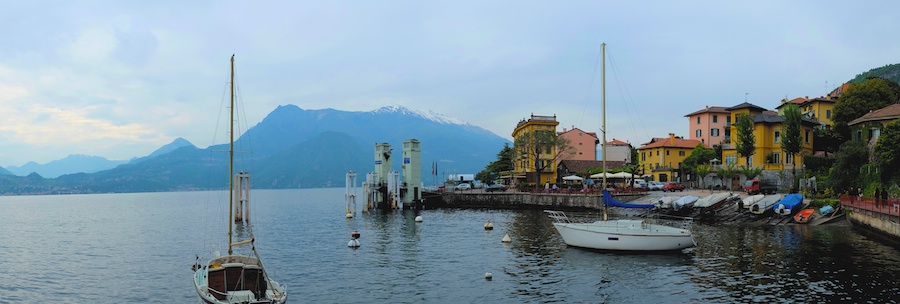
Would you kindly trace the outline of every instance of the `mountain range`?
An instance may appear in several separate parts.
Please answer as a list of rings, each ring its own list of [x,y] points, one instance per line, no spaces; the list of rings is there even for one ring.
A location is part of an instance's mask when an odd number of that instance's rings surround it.
[[[251,171],[253,188],[298,188],[343,186],[347,171],[359,172],[359,180],[365,180],[365,173],[374,171],[374,147],[376,143],[389,142],[397,156],[401,154],[403,140],[414,139],[420,140],[423,182],[430,184],[448,174],[459,173],[475,173],[483,169],[509,141],[482,128],[433,112],[414,111],[403,107],[384,107],[368,112],[353,112],[330,109],[305,110],[293,105],[283,105],[270,112],[261,122],[249,129],[236,140],[236,166]],[[139,192],[220,189],[227,184],[227,152],[227,145],[215,145],[202,150],[180,138],[145,157],[137,158],[99,172],[66,174],[53,178],[46,178],[35,169],[27,176],[0,175],[0,193],[66,193]],[[395,159],[393,166],[395,171],[401,171],[401,164]],[[431,175],[433,163],[439,171],[436,176]]]

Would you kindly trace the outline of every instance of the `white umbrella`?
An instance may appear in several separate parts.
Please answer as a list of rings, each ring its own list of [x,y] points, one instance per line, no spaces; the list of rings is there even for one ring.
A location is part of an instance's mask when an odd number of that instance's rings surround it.
[[[581,181],[584,179],[580,177],[575,175],[569,175],[571,176],[566,176],[562,178],[563,180],[570,181]]]
[[[607,177],[618,178],[631,178],[634,176],[630,173],[626,172],[618,172],[620,173],[616,173],[609,176]]]
[[[611,179],[612,175],[607,173],[602,172],[600,173],[595,174],[588,176],[593,179],[603,178],[604,176]]]

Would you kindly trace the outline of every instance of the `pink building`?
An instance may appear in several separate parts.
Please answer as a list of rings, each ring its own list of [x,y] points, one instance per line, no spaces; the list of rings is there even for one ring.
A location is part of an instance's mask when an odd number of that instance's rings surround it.
[[[725,107],[713,106],[707,106],[706,108],[684,116],[688,118],[689,126],[690,139],[698,140],[708,147],[715,145],[719,145],[723,143],[730,143],[730,135],[731,117]]]
[[[572,153],[567,155],[561,155],[557,160],[557,167],[562,160],[596,160],[596,151],[599,140],[595,132],[586,132],[573,126],[572,129],[563,128],[563,132],[558,132],[558,135],[569,140],[569,145],[573,147]]]

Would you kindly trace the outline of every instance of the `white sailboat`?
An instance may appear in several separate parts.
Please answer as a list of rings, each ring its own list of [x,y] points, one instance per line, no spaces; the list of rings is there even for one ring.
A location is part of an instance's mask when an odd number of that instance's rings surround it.
[[[217,255],[205,264],[200,264],[199,257],[193,268],[194,272],[193,280],[195,289],[203,303],[213,304],[238,303],[260,304],[265,303],[285,303],[287,299],[286,287],[270,278],[255,248],[253,235],[246,240],[238,241],[233,240],[233,227],[236,219],[233,206],[235,193],[234,154],[234,111],[235,107],[234,68],[234,55],[231,60],[231,98],[231,111],[229,161],[229,204],[228,255],[224,256]],[[232,249],[237,246],[250,246],[251,255],[235,254]]]
[[[640,220],[607,220],[604,211],[604,220],[590,223],[574,223],[561,211],[547,211],[555,228],[560,234],[566,244],[570,246],[604,250],[639,251],[654,251],[677,250],[691,247],[696,245],[691,230],[692,218],[680,218],[674,221],[676,226],[667,225],[658,218],[651,218]],[[606,172],[606,136],[605,65],[605,43],[602,43],[602,105],[603,111],[601,133],[602,131],[602,160],[604,172]],[[604,207],[610,205],[605,200],[612,198],[604,195]],[[606,174],[604,174],[602,185],[606,185]]]

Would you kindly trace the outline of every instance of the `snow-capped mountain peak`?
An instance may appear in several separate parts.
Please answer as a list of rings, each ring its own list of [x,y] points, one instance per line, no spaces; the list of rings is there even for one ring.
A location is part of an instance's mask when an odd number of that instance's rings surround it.
[[[425,111],[421,110],[412,110],[399,105],[393,105],[389,106],[385,106],[372,111],[374,113],[394,113],[408,115],[414,115],[419,116],[425,119],[445,124],[469,125],[469,123],[457,118],[429,110]]]

